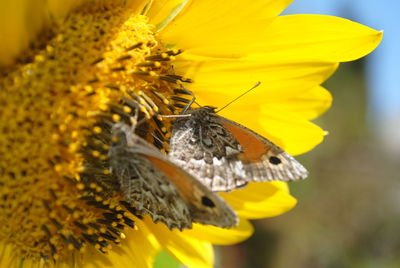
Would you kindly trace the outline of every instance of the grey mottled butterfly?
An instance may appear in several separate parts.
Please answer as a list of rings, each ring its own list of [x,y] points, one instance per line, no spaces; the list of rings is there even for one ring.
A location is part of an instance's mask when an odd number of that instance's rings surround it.
[[[184,113],[191,116],[179,117],[173,122],[169,156],[172,161],[196,177],[213,191],[229,191],[243,186],[247,183],[253,181],[292,181],[306,178],[308,174],[306,169],[290,155],[264,137],[241,125],[216,114],[214,107],[205,106],[200,108],[189,110]]]
[[[192,176],[171,162],[156,148],[134,133],[135,124],[129,125],[125,123],[116,123],[112,128],[112,143],[109,152],[111,171],[118,179],[122,190],[128,202],[140,212],[150,215],[155,222],[160,221],[167,225],[170,229],[175,228],[181,229],[186,228],[191,228],[193,222],[228,228],[237,225],[237,217],[234,211],[219,197]]]

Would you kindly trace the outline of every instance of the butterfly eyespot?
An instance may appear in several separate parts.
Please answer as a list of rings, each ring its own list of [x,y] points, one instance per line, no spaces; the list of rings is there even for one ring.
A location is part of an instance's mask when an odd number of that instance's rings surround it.
[[[215,207],[215,205],[213,201],[209,198],[207,196],[203,196],[201,200],[202,204],[208,207]]]
[[[281,163],[282,162],[278,157],[272,156],[269,158],[269,162],[274,165],[277,165]]]

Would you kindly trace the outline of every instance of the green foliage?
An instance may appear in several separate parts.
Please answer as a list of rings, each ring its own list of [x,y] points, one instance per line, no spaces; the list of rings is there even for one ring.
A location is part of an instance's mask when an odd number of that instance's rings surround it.
[[[162,251],[156,256],[153,267],[156,268],[176,268],[181,267],[181,264],[175,260],[175,259],[165,252],[163,251]]]

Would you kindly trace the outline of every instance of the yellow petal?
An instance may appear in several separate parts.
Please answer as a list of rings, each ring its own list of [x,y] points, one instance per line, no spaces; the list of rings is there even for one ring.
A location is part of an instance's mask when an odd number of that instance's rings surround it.
[[[14,59],[22,50],[27,48],[29,43],[41,29],[46,20],[45,5],[45,1],[14,0],[16,1],[0,1],[0,66],[12,64]]]
[[[254,53],[261,53],[271,58],[278,59],[282,61],[302,62],[307,61],[320,61],[341,62],[354,60],[364,56],[374,50],[381,40],[382,36],[382,32],[376,31],[363,25],[341,18],[331,16],[319,15],[288,15],[279,17],[269,26],[263,42],[254,45],[251,49]]]
[[[286,190],[281,187],[283,186],[268,182],[263,183],[249,183],[245,188],[226,193],[219,193],[235,210],[241,217],[252,219],[256,219],[276,216],[284,213],[293,208],[297,203],[296,199],[289,194]]]
[[[243,241],[252,235],[254,231],[252,224],[248,221],[242,218],[240,221],[238,226],[230,229],[225,229],[207,225],[195,224],[193,225],[193,229],[183,231],[183,234],[196,238],[203,241],[207,241],[213,244],[222,245],[228,245],[238,243]]]
[[[300,63],[271,62],[266,58],[256,58],[250,57],[238,59],[220,59],[188,55],[182,54],[182,61],[177,62],[176,67],[177,73],[182,74],[193,79],[195,83],[187,86],[192,89],[200,101],[206,101],[205,103],[199,102],[203,105],[222,106],[254,85],[257,81],[261,82],[260,86],[255,89],[240,100],[239,102],[246,103],[253,105],[265,103],[269,98],[277,98],[297,96],[325,81],[337,68],[337,64],[328,62]]]
[[[322,141],[327,132],[318,126],[310,122],[293,112],[282,109],[279,104],[275,105],[265,105],[261,107],[261,114],[259,123],[264,130],[264,131],[260,133],[264,133],[268,136],[288,152],[293,155],[301,154],[311,150]]]
[[[245,126],[270,140],[274,143],[281,147],[289,153],[293,155],[301,154],[310,150],[320,143],[326,134],[326,132],[316,125],[310,122],[300,115],[290,111],[285,110],[278,104],[269,103],[261,106],[250,105],[241,107],[237,109],[230,108],[224,109],[220,114],[236,122]]]
[[[289,193],[289,188],[288,183],[280,181],[271,181],[270,183],[272,184],[281,190],[286,192]]]
[[[331,107],[332,101],[332,96],[329,91],[321,86],[316,86],[304,91],[297,95],[280,95],[278,94],[274,96],[267,95],[259,98],[263,100],[265,107],[279,107],[279,110],[285,110],[305,119],[310,120],[319,116],[325,112]],[[254,93],[251,92],[235,101],[224,109],[220,114],[224,114],[229,117],[231,113],[239,112],[240,113],[250,107],[248,97]],[[230,97],[234,100],[234,95]],[[201,103],[201,98],[197,101]],[[216,92],[215,95],[219,96]]]
[[[146,15],[149,17],[149,23],[156,25],[158,30],[162,30],[178,16],[187,5],[191,1],[187,0],[159,0],[153,2],[149,10]]]
[[[265,31],[265,26],[273,20],[292,0],[278,0],[250,1],[239,0],[223,1],[204,0],[202,1],[191,1],[180,15],[162,31],[162,39],[169,44],[179,44],[180,48],[204,55],[209,55],[213,51],[201,48],[220,46],[225,46],[225,53],[232,53],[230,47],[235,48],[235,53],[246,53],[246,48],[247,44],[259,39],[261,32]]]
[[[2,240],[0,243],[0,267],[11,267],[19,265],[18,261],[14,263],[13,257],[12,252],[13,254],[13,248],[9,245],[5,244]]]
[[[214,259],[214,254],[212,246],[209,242],[205,241],[201,241],[196,238],[189,236],[185,235],[185,232],[175,231],[170,231],[165,225],[160,223],[156,224],[151,221],[148,217],[145,217],[146,224],[157,239],[159,243],[163,248],[164,251],[168,253],[179,261],[183,264],[189,267],[196,267],[202,268],[213,267]]]
[[[269,98],[265,101],[269,103],[274,103],[278,105],[282,109],[292,112],[297,115],[309,120],[317,117],[323,113],[330,108],[332,101],[332,96],[329,91],[321,86],[317,86],[311,88],[296,96],[280,96],[277,98]]]

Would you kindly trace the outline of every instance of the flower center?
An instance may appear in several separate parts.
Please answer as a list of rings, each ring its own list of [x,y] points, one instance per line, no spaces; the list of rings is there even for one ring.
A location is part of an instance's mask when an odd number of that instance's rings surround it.
[[[7,74],[0,77],[0,105],[2,109],[0,116],[0,240],[13,246],[20,258],[57,259],[65,256],[68,250],[82,250],[89,244],[104,252],[111,248],[111,242],[116,243],[125,236],[123,230],[128,227],[134,227],[135,209],[125,202],[115,179],[110,175],[107,156],[111,133],[106,122],[129,121],[136,107],[140,107],[140,116],[148,119],[142,128],[138,127],[137,133],[163,150],[168,135],[169,123],[163,121],[159,114],[169,114],[180,111],[187,101],[188,96],[180,84],[188,81],[174,74],[171,62],[181,51],[166,49],[159,41],[152,25],[148,24],[145,16],[135,15],[124,7],[112,6],[95,7],[91,4],[70,15],[62,25],[55,27],[45,41],[28,52],[33,57],[23,60]]]

